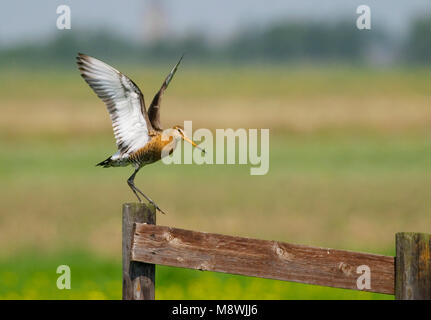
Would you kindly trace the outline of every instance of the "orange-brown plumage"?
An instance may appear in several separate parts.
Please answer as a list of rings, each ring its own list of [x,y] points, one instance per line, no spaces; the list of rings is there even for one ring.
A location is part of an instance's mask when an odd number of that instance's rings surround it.
[[[162,133],[158,133],[153,136],[151,140],[143,147],[132,153],[129,156],[130,161],[137,164],[141,166],[155,162],[161,159],[163,149],[169,144],[173,143],[173,137],[171,136],[166,139],[162,139]]]

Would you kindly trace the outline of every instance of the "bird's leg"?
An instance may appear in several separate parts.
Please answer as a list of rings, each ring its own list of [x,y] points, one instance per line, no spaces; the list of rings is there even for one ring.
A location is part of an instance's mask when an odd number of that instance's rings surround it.
[[[138,199],[141,204],[142,202],[142,201],[140,197],[138,195],[135,189],[136,189],[135,185],[134,184],[134,179],[136,174],[139,170],[139,168],[137,168],[132,175],[128,178],[127,182],[129,186]]]
[[[134,185],[134,179],[136,174],[139,170],[141,168],[137,168],[127,181],[130,187],[141,203],[143,202],[141,200],[137,193],[138,192],[143,196],[144,196],[146,200],[150,202],[151,204],[155,206],[155,208],[161,212],[161,213],[165,214],[165,213],[152,199],[147,196],[140,190]]]
[[[152,199],[147,196],[140,190],[135,186],[134,185],[134,189],[138,192],[143,196],[144,196],[146,200],[150,202],[151,204],[155,206],[155,208],[161,212],[161,213],[166,214],[163,210],[158,207],[158,206]]]

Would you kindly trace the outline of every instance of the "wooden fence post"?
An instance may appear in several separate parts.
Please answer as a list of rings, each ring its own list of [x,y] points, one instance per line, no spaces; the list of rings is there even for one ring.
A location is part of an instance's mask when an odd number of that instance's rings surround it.
[[[396,260],[395,264],[396,268],[395,281],[395,298],[401,300],[431,300],[431,235],[422,233],[396,233]]]
[[[122,230],[122,259],[123,271],[122,269],[123,285],[122,296],[123,300],[154,300],[155,296],[155,265],[139,262],[131,261],[131,246],[135,227],[135,223],[139,223],[156,224],[156,213],[154,208],[141,203],[123,203]]]

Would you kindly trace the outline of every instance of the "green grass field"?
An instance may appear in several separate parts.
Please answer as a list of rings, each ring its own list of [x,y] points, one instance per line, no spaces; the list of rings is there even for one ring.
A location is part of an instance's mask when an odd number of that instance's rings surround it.
[[[0,299],[121,299],[121,263],[116,259],[108,259],[87,253],[70,251],[66,254],[61,254],[42,256],[32,253],[28,253],[10,260],[0,262]],[[323,299],[392,299],[390,295],[385,295],[299,284],[279,281],[181,269],[158,266],[156,270],[156,299]],[[71,269],[71,290],[59,290],[56,286],[57,277],[56,270],[59,262],[69,265]]]
[[[184,66],[167,92],[162,107],[162,121],[166,126],[192,119],[194,128],[270,128],[270,170],[266,176],[249,176],[249,165],[181,165],[169,166],[159,163],[143,168],[137,177],[136,184],[149,194],[168,214],[157,216],[158,224],[196,230],[327,247],[393,255],[395,231],[431,232],[431,193],[429,189],[431,157],[431,94],[429,88],[431,70],[408,70],[376,71],[359,69],[261,68],[230,70],[195,69]],[[32,74],[4,72],[0,76],[0,94],[2,98],[0,125],[0,299],[119,299],[121,294],[121,204],[135,200],[126,183],[132,168],[104,169],[93,166],[115,151],[109,119],[103,105],[76,73],[65,70],[63,74],[45,73]],[[267,280],[163,267],[157,267],[156,299],[386,299],[390,296]],[[133,77],[144,92],[148,103],[163,77],[165,69],[136,70],[127,67],[121,68]],[[56,267],[66,263],[72,268],[72,290],[62,292],[56,288]]]

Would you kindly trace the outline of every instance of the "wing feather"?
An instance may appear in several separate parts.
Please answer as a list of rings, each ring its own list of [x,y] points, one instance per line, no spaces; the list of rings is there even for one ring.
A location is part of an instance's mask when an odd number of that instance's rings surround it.
[[[168,75],[165,79],[161,87],[157,93],[154,97],[150,106],[148,112],[149,119],[153,128],[157,130],[162,130],[161,124],[160,121],[160,111],[161,99],[163,95],[164,91],[165,91],[177,70],[178,67],[184,55],[183,55],[172,69]]]
[[[81,75],[93,90],[104,102],[110,115],[118,149],[121,154],[131,153],[143,147],[150,139],[150,133],[153,129],[146,112],[144,98],[142,93],[135,83],[126,76],[114,68],[103,62],[95,58],[79,53],[77,58],[77,62]]]

